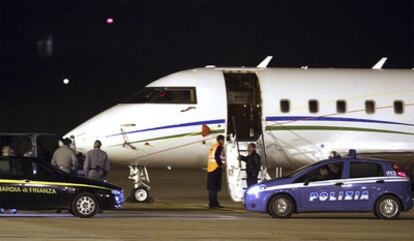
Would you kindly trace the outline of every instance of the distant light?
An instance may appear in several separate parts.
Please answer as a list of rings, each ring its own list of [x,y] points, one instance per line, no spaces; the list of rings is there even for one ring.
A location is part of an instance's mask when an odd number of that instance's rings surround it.
[[[111,24],[114,23],[114,19],[112,18],[107,18],[106,21],[107,24]]]
[[[70,83],[68,82],[70,82],[68,78],[65,78],[63,81],[63,83],[66,85]]]

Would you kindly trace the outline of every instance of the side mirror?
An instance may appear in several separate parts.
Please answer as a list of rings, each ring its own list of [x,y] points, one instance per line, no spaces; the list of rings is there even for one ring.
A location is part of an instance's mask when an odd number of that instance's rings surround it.
[[[309,185],[309,181],[307,181],[302,185],[307,186]]]

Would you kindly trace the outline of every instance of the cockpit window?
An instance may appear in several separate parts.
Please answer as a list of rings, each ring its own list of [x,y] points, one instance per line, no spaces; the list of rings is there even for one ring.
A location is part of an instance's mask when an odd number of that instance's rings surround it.
[[[137,94],[126,100],[125,103],[157,103],[170,104],[168,103],[175,104],[197,104],[196,91],[195,87],[146,87],[141,91]]]

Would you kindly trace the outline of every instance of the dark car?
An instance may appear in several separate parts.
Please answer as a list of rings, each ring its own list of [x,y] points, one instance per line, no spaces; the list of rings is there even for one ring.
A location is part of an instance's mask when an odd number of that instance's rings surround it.
[[[83,218],[93,217],[97,211],[120,208],[123,203],[123,190],[119,187],[107,182],[98,181],[74,176],[65,173],[55,168],[46,162],[35,158],[13,157],[0,157],[0,208],[26,210],[43,210],[47,209],[56,210],[68,210],[74,215]]]
[[[325,160],[298,170],[287,177],[255,185],[247,190],[244,201],[246,209],[254,211],[266,212],[273,217],[288,217],[295,212],[373,212],[378,218],[389,219],[397,218],[401,211],[409,211],[413,205],[409,179],[392,161],[354,158],[342,158]]]

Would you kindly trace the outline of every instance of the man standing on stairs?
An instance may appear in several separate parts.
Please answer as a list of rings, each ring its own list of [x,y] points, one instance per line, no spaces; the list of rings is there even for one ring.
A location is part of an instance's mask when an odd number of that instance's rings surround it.
[[[222,170],[224,166],[225,161],[224,154],[224,135],[220,135],[216,137],[217,143],[212,144],[209,150],[208,161],[207,172],[208,170],[207,185],[207,189],[209,192],[209,208],[224,208],[219,203],[217,199],[217,193],[221,190],[222,174]]]
[[[251,185],[257,184],[258,176],[259,173],[261,168],[261,157],[257,154],[256,149],[256,144],[252,143],[251,142],[248,146],[248,155],[246,156],[240,156],[240,160],[246,162],[247,183],[248,187],[253,186]]]

